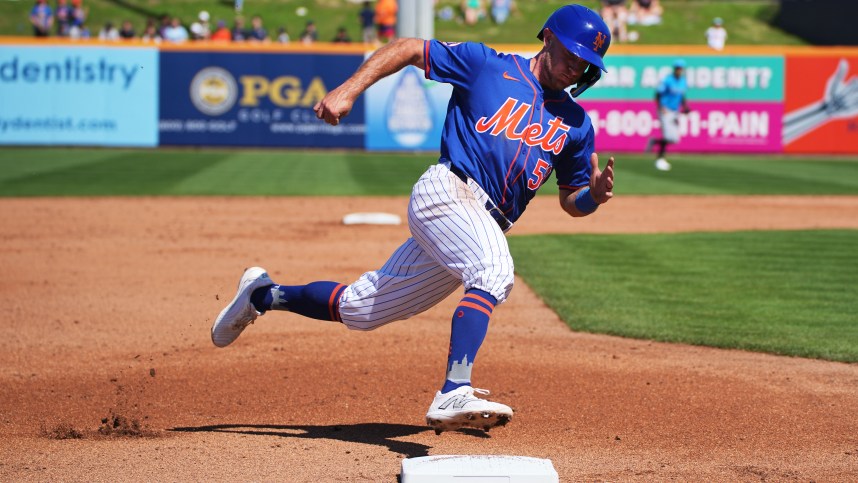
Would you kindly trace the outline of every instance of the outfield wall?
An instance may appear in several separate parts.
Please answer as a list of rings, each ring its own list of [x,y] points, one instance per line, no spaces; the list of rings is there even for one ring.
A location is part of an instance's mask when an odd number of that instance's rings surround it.
[[[368,54],[361,46],[196,44],[154,46],[142,44],[64,43],[0,37],[0,145],[202,146],[360,148],[371,150],[437,150],[450,87],[426,80],[418,69],[410,67],[379,82],[358,99],[351,114],[337,127],[317,121],[311,107],[350,75]],[[599,151],[642,151],[648,137],[659,134],[654,98],[654,89],[676,58],[686,59],[689,84],[688,101],[693,111],[681,120],[683,139],[673,152],[858,153],[858,48],[823,48],[735,47],[721,54],[697,46],[614,46],[605,61],[609,73],[578,100],[593,118]],[[534,47],[509,45],[495,48],[528,56],[535,54]]]

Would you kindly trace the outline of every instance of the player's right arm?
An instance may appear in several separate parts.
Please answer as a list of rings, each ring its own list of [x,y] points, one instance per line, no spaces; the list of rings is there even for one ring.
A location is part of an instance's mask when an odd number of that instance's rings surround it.
[[[351,110],[354,103],[361,93],[379,80],[400,70],[408,65],[413,65],[423,70],[425,69],[424,48],[424,40],[415,38],[400,38],[389,43],[382,47],[363,63],[353,75],[337,88],[330,92],[313,107],[317,117],[332,125],[337,125],[342,117],[346,116]]]

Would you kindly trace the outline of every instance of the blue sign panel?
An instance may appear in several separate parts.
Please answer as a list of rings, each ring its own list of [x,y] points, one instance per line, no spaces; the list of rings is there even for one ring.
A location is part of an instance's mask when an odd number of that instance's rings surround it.
[[[362,97],[357,100],[350,114],[335,127],[316,119],[313,106],[357,70],[363,59],[362,55],[335,55],[285,52],[267,53],[179,52],[161,52],[160,140],[162,145],[199,145],[297,147],[363,147],[365,134],[364,105]]]
[[[158,141],[158,50],[147,48],[70,47],[51,45],[47,46],[0,46],[0,144],[32,145],[37,144],[73,145],[156,146]]]
[[[411,66],[381,80],[367,90],[367,125],[366,148],[370,150],[422,150],[437,151],[440,146],[440,139],[449,99],[452,92],[452,86],[425,79],[423,72],[415,67]]]

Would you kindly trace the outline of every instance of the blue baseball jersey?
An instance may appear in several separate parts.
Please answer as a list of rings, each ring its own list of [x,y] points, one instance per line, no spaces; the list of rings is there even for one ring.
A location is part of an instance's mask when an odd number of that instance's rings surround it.
[[[683,75],[679,78],[672,74],[665,77],[659,85],[657,91],[659,95],[659,104],[668,109],[675,111],[679,111],[683,99],[687,90],[687,80]]]
[[[453,88],[441,137],[440,162],[449,164],[478,183],[511,222],[518,219],[540,186],[556,171],[557,185],[573,190],[589,184],[591,172],[590,157],[594,150],[594,132],[589,115],[564,91],[544,90],[529,68],[530,58],[499,53],[480,43],[445,43],[430,39],[424,43],[425,75],[428,79],[451,84]]]

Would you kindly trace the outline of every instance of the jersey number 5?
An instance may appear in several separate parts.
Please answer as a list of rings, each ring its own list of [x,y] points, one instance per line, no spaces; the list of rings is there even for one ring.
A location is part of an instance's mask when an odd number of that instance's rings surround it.
[[[536,177],[535,181],[532,177],[528,177],[528,189],[536,191],[550,174],[551,170],[551,165],[547,162],[539,158],[532,173],[532,175]]]

